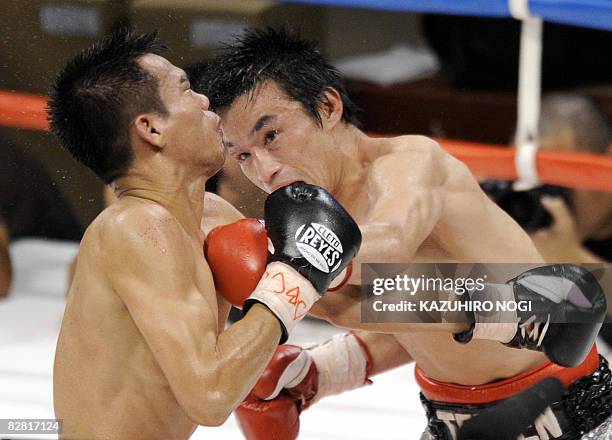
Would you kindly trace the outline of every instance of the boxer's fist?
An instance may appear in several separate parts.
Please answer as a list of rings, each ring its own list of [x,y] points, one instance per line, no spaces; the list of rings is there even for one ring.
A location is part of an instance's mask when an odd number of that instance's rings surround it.
[[[268,233],[275,250],[271,260],[288,264],[309,280],[317,291],[322,294],[326,291],[332,280],[342,272],[357,253],[361,243],[361,233],[356,223],[340,204],[326,191],[320,187],[303,183],[295,183],[276,190],[265,201],[265,221]]]
[[[250,395],[236,410],[235,413],[238,424],[245,438],[249,440],[293,440],[298,437],[299,429],[299,411],[294,399],[286,396],[279,396],[278,398],[268,401],[262,400]]]
[[[330,340],[323,344],[307,350],[291,345],[283,345],[279,346],[257,383],[245,401],[236,411],[238,422],[247,440],[276,439],[274,440],[294,440],[299,432],[299,413],[323,397],[337,394],[360,387],[369,382],[368,376],[372,368],[372,361],[368,349],[357,335],[350,333],[335,336]]]
[[[316,394],[318,386],[318,373],[309,353],[301,348],[293,345],[280,345],[257,383],[249,395],[236,411],[237,421],[246,439],[251,440],[292,440],[297,438],[299,431],[299,415],[302,409],[306,408]],[[294,387],[288,389],[284,387]]]
[[[318,370],[309,351],[293,345],[286,344],[278,347],[275,353],[250,394],[258,399],[267,400],[275,399],[282,392],[295,400],[299,410],[306,409],[310,404],[318,392]]]
[[[210,231],[206,240],[206,258],[213,274],[216,288],[227,300],[237,307],[242,307],[247,297],[252,293],[265,270],[268,254],[267,234],[263,225],[256,219],[242,219],[234,223],[217,227]]]
[[[361,234],[355,222],[345,210],[322,188],[304,183],[296,183],[279,189],[267,197],[265,205],[265,220],[267,232],[274,250],[264,273],[255,290],[244,303],[244,310],[248,312],[249,308],[256,303],[264,304],[279,320],[282,330],[281,343],[285,342],[293,328],[307,313],[313,305],[327,289],[333,279],[343,273],[352,258],[357,254],[361,241]]]
[[[574,367],[582,363],[592,348],[607,311],[606,297],[601,287],[593,275],[581,266],[570,264],[556,264],[531,269],[504,284],[486,284],[483,290],[470,294],[470,300],[505,301],[512,301],[518,304],[529,304],[528,308],[517,308],[512,320],[505,317],[503,322],[497,321],[499,314],[472,312],[469,316],[472,326],[468,331],[455,335],[455,339],[461,342],[469,342],[472,338],[497,340],[512,348],[524,348],[544,352],[552,362],[567,367]]]
[[[513,285],[516,302],[527,301],[531,306],[532,310],[528,312],[518,312],[520,320],[519,330],[515,336],[507,345],[512,347],[527,348],[543,351],[553,363],[572,368],[582,363],[592,348],[607,313],[606,297],[599,283],[589,271],[577,265],[567,264],[557,264],[536,268],[525,272],[509,282]],[[534,329],[530,332],[525,329],[528,319],[535,319]]]

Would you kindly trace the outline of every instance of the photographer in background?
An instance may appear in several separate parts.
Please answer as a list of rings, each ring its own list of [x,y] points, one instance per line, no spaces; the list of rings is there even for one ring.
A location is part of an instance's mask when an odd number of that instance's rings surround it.
[[[541,197],[541,203],[554,219],[551,226],[532,233],[531,237],[540,252],[547,262],[580,262],[585,263],[612,262],[612,193],[577,189],[573,189],[570,194],[571,208],[561,198]],[[573,94],[552,94],[543,99],[540,117],[540,148],[549,150],[574,151],[602,154],[612,154],[612,127],[610,121],[590,98]],[[612,316],[608,314],[607,323],[602,326],[600,336],[608,347],[612,349]]]
[[[577,189],[568,189],[550,185],[543,185],[529,191],[514,192],[510,181],[488,180],[481,183],[483,190],[516,220],[530,235],[538,250],[546,261],[552,263],[568,262],[585,263],[612,262],[612,193]],[[604,155],[612,153],[612,129],[610,121],[591,99],[582,95],[565,93],[547,95],[542,101],[540,117],[540,148],[546,150],[585,152]],[[607,323],[602,326],[600,335],[607,345],[612,349],[612,317],[609,313]]]
[[[612,261],[612,193],[577,189],[570,190],[569,206],[562,198],[545,196],[541,198],[541,203],[552,217],[552,223],[549,227],[535,231],[531,236],[538,249],[547,262],[579,262],[586,263]],[[592,100],[584,96],[572,94],[553,94],[543,98],[540,117],[540,148],[547,150],[574,151],[601,154],[612,154],[612,128],[610,122]]]
[[[544,259],[551,263],[571,262],[592,263],[612,261],[612,193],[588,190],[562,188],[554,185],[542,185],[531,190],[518,192],[513,190],[511,181],[486,180],[480,183],[484,191],[528,232]],[[542,102],[540,118],[540,148],[546,150],[586,152],[596,154],[612,154],[612,128],[609,120],[590,98],[581,95],[560,93],[546,96]]]

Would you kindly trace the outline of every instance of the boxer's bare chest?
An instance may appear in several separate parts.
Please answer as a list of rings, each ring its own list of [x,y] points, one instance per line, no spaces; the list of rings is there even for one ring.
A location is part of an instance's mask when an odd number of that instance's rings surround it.
[[[205,258],[204,248],[199,237],[194,237],[185,233],[184,238],[190,250],[190,257],[194,265],[193,276],[193,282],[208,304],[211,310],[217,310],[218,308],[216,291],[212,272]],[[217,315],[216,318],[217,322],[216,327],[219,328],[218,317]]]

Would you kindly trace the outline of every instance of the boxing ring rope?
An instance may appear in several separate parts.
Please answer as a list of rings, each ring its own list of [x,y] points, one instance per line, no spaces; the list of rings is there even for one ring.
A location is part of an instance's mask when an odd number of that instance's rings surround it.
[[[46,97],[32,94],[0,90],[0,126],[5,126],[19,128],[38,130],[48,130],[48,123],[46,115]]]
[[[536,159],[537,170],[540,180],[544,183],[578,189],[587,189],[612,192],[612,157],[593,154],[573,152],[545,151],[537,151]],[[452,155],[466,164],[475,175],[484,178],[490,178],[515,180],[518,176],[515,164],[517,149],[495,145],[446,139],[437,139],[444,149]]]
[[[588,189],[612,192],[612,157],[583,153],[547,151],[538,151],[537,156],[537,170],[541,180],[545,183],[574,188]],[[498,145],[447,139],[436,139],[448,152],[466,164],[474,174],[482,178],[517,179],[515,163],[516,149]],[[0,126],[44,131],[48,129],[48,123],[46,117],[46,97],[37,95],[0,90]]]

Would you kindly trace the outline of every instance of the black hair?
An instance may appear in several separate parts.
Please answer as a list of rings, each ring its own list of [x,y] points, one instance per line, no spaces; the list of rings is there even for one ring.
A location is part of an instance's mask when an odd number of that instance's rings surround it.
[[[539,125],[541,137],[554,135],[565,129],[569,129],[575,137],[578,150],[594,153],[605,153],[612,139],[612,125],[607,116],[590,96],[571,93],[556,93],[545,96],[542,100]]]
[[[211,107],[216,110],[230,106],[242,94],[255,92],[258,87],[269,81],[276,82],[289,98],[300,103],[308,114],[321,126],[322,121],[319,112],[324,100],[323,93],[330,88],[337,90],[343,102],[343,121],[358,126],[357,108],[348,95],[339,72],[322,55],[314,42],[305,39],[283,27],[276,29],[269,27],[265,29],[248,29],[229,43],[224,45],[220,53],[203,68],[195,82],[195,90],[208,96],[211,102]]]
[[[133,152],[130,142],[130,125],[138,114],[150,112],[166,115],[167,111],[160,97],[157,78],[138,64],[138,58],[148,53],[159,54],[166,48],[157,38],[157,33],[136,34],[132,29],[123,27],[79,53],[69,61],[57,77],[51,89],[48,110],[51,129],[74,158],[88,167],[107,184],[124,175],[132,162]]]

